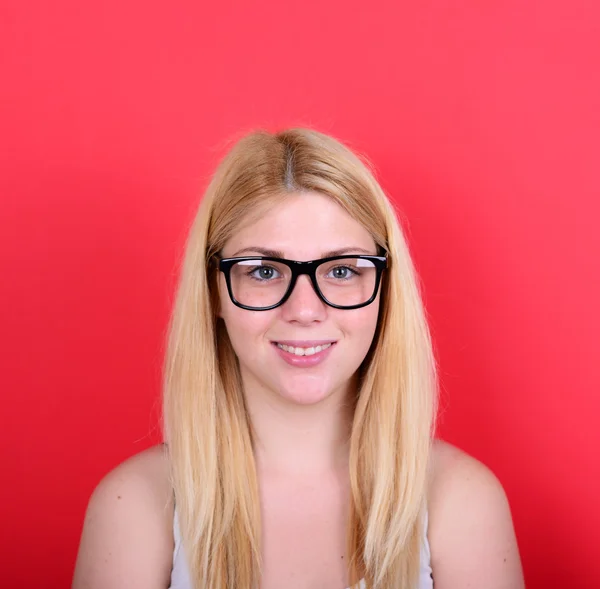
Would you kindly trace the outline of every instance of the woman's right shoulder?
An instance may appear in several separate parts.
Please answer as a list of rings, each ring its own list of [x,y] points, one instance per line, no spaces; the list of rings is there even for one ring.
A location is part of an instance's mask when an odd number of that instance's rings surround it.
[[[161,444],[143,451],[127,459],[104,476],[92,493],[86,512],[73,581],[73,589],[116,589],[135,586],[162,589],[169,586],[173,549],[173,494],[170,482],[168,453],[165,446]]]
[[[115,484],[137,485],[148,486],[148,490],[158,495],[163,494],[167,498],[172,498],[172,491],[169,480],[169,458],[166,444],[157,444],[129,457],[109,472],[99,483],[98,488]]]

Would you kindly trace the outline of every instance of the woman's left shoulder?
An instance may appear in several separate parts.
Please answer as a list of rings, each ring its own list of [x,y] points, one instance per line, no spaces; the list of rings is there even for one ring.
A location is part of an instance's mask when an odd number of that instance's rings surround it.
[[[457,447],[441,440],[435,440],[431,457],[431,475],[428,493],[428,537],[431,553],[431,562],[437,589],[465,586],[484,587],[492,589],[519,589],[524,586],[522,570],[509,502],[503,487],[496,475],[484,464]]]
[[[444,492],[448,491],[447,486],[452,485],[466,486],[481,485],[493,492],[503,493],[502,487],[498,479],[488,467],[478,460],[456,446],[441,439],[434,439],[431,457],[432,462],[430,491],[437,492],[441,484],[444,488]]]

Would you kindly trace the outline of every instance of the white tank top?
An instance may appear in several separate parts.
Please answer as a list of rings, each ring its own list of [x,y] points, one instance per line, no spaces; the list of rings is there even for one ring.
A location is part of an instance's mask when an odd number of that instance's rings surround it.
[[[173,527],[174,537],[174,543],[173,564],[171,574],[171,580],[169,589],[192,589],[189,570],[185,557],[182,545],[178,519],[176,510],[175,510]],[[419,581],[416,589],[433,589],[433,577],[430,562],[431,558],[429,544],[427,537],[428,516],[426,511],[425,515],[423,540],[420,553],[420,564]],[[365,584],[361,580],[360,588],[365,589]]]

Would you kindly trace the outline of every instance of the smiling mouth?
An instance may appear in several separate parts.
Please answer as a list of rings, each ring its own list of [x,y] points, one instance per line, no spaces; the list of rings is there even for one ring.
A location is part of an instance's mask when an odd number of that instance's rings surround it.
[[[316,354],[333,346],[337,342],[329,342],[321,344],[310,346],[302,346],[304,347],[289,345],[277,342],[272,343],[286,352],[293,354],[297,356],[310,356]]]

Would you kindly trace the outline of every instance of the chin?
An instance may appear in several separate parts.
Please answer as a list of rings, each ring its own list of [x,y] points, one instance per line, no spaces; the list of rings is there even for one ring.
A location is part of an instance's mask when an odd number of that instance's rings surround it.
[[[323,394],[319,392],[311,392],[293,393],[285,392],[279,394],[287,401],[293,404],[304,406],[315,405],[319,403],[329,396],[327,394]]]
[[[292,383],[288,382],[284,385],[278,388],[278,394],[288,402],[305,406],[318,404],[328,398],[334,393],[333,389],[321,380],[320,382],[300,382]]]

